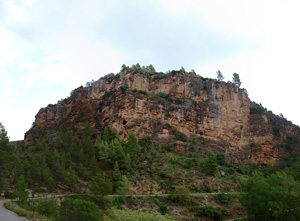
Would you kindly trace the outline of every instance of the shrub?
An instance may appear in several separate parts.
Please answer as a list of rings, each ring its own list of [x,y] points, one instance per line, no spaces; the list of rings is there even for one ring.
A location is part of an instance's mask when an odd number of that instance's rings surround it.
[[[171,127],[169,123],[165,123],[165,126],[169,127],[170,129]]]
[[[56,200],[54,199],[39,199],[37,202],[36,209],[39,213],[47,216],[48,217],[56,217],[58,214],[58,205]]]
[[[147,92],[142,90],[137,91],[142,94],[147,95]]]
[[[222,203],[226,204],[231,200],[231,196],[227,194],[221,193],[217,195],[217,200],[218,200]]]
[[[169,94],[166,94],[162,92],[159,92],[157,95],[162,98],[169,100],[173,100],[172,99]]]
[[[203,163],[205,171],[208,175],[215,175],[217,172],[218,162],[217,164],[217,159],[213,152],[211,150],[203,160]]]
[[[273,128],[273,135],[277,137],[280,137],[279,128],[275,126],[273,126],[272,130]]]
[[[104,95],[102,97],[103,100],[111,96],[114,97],[115,96],[115,92],[113,91],[106,91]]]
[[[166,204],[164,203],[160,206],[159,211],[162,215],[165,215],[167,213],[168,209]]]
[[[197,216],[201,217],[205,216],[204,217],[212,218],[214,220],[221,220],[222,214],[216,210],[213,206],[209,205],[206,206],[201,210],[197,213]]]
[[[190,202],[191,198],[189,190],[186,187],[182,186],[176,186],[174,192],[172,193],[170,197],[171,201],[179,205],[186,205]]]
[[[255,106],[257,107],[250,107],[250,114],[263,114],[264,112],[264,108],[259,106]]]
[[[126,85],[122,85],[121,87],[120,85],[120,89],[121,89],[123,93],[130,87]]]
[[[158,75],[154,76],[153,80],[154,78],[154,80],[159,79],[163,79],[167,78],[167,75],[163,74]]]
[[[203,184],[202,186],[201,184],[200,191],[200,192],[211,193],[211,189],[209,185],[207,184]]]
[[[225,160],[225,155],[223,153],[219,153],[219,151],[216,156],[217,160],[219,165],[225,165],[226,161]]]
[[[96,221],[100,220],[100,216],[99,209],[95,203],[88,201],[80,199],[68,199],[68,198],[63,201],[62,201],[61,205],[60,216],[61,220],[79,221],[84,220]]]

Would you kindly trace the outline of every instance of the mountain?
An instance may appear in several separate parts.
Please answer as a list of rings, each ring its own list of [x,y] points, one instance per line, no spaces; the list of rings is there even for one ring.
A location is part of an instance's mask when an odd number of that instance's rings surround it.
[[[250,100],[245,89],[239,88],[236,84],[204,78],[194,73],[187,73],[183,71],[173,71],[167,74],[126,67],[119,74],[109,74],[96,81],[88,83],[86,87],[80,87],[74,90],[68,98],[59,101],[54,105],[49,105],[38,112],[32,127],[25,135],[25,143],[45,136],[52,137],[59,131],[72,130],[79,135],[88,122],[90,128],[100,133],[101,129],[108,125],[118,134],[121,140],[126,141],[130,130],[140,139],[147,139],[157,144],[170,146],[174,150],[179,152],[187,149],[200,154],[209,151],[224,153],[227,162],[238,165],[243,164],[252,164],[261,166],[278,164],[281,159],[286,158],[292,154],[300,155],[300,128],[282,117],[276,116],[272,112]]]

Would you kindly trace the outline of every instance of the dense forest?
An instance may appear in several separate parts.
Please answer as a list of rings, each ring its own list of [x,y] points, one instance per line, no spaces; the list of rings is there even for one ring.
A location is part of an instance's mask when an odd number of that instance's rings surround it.
[[[195,149],[205,145],[205,140],[199,146],[192,140],[183,140],[190,146],[184,152],[175,152],[171,146],[161,146],[151,142],[146,138],[138,142],[134,134],[130,132],[126,142],[122,142],[114,131],[107,126],[98,131],[92,131],[87,123],[79,136],[72,131],[58,131],[48,134],[41,141],[36,140],[26,143],[10,143],[5,129],[1,123],[0,144],[0,188],[7,198],[17,198],[18,202],[8,203],[6,207],[27,212],[18,212],[29,217],[41,216],[56,220],[122,220],[145,220],[201,219],[212,220],[222,220],[226,218],[250,218],[250,220],[300,220],[300,161],[299,157],[293,156],[287,159],[277,166],[260,168],[249,165],[236,166],[227,163],[223,153],[208,152],[202,157],[195,153]],[[67,197],[51,199],[30,200],[29,194],[74,194]],[[138,191],[134,192],[132,187],[142,186],[143,194],[153,197],[134,197]],[[200,178],[203,182],[197,183]]]

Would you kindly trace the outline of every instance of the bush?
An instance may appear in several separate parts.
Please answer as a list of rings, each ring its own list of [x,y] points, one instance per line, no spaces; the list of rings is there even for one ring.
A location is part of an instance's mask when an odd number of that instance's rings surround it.
[[[186,205],[190,202],[191,198],[189,190],[186,187],[182,186],[176,186],[174,192],[172,193],[170,197],[171,201],[179,205]]]
[[[68,198],[61,202],[60,218],[61,220],[72,221],[80,221],[85,220],[96,221],[100,220],[101,216],[100,217],[99,209],[95,203],[88,201],[87,201],[80,199],[72,199]]]
[[[217,160],[219,165],[225,165],[226,161],[225,160],[225,155],[223,153],[219,153],[219,151],[216,156]]]
[[[209,185],[207,184],[203,184],[202,186],[201,184],[200,191],[200,192],[211,193],[211,189]]]
[[[102,97],[103,100],[111,96],[114,97],[115,96],[115,92],[113,91],[106,91],[104,95]]]
[[[154,80],[159,79],[163,79],[167,78],[167,75],[163,74],[158,75],[154,76],[153,80],[154,78]]]
[[[123,93],[130,87],[126,85],[122,85],[121,87],[120,85],[120,89],[121,89]]]
[[[41,199],[37,201],[37,203],[35,207],[36,211],[48,217],[57,217],[58,213],[58,208],[57,201],[54,199]]]
[[[250,114],[263,114],[265,110],[264,109],[263,107],[257,106],[255,107],[250,107]]]
[[[159,211],[162,215],[165,215],[167,212],[168,211],[167,204],[164,203],[160,206]]]
[[[168,100],[172,100],[172,99],[169,94],[164,94],[166,93],[159,92],[158,95],[160,97]]]
[[[213,152],[211,150],[203,160],[203,163],[206,174],[211,175],[215,175],[217,172],[218,162],[217,164],[217,159]]]
[[[142,94],[147,95],[147,92],[142,90],[137,91]]]
[[[210,205],[205,206],[202,210],[200,210],[197,214],[197,216],[201,217],[205,216],[204,217],[212,218],[214,220],[221,220],[222,214],[215,209],[215,208]]]
[[[272,130],[273,128],[273,135],[277,137],[281,137],[280,136],[279,128],[275,126],[273,126]]]
[[[217,200],[218,200],[222,203],[226,204],[231,200],[231,196],[227,194],[221,193],[217,195]]]

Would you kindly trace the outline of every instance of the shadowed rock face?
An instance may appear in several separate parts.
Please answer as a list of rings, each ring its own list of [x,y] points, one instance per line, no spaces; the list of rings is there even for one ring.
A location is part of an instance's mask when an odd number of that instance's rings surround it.
[[[100,128],[109,125],[119,134],[121,139],[126,139],[129,131],[133,131],[139,139],[149,137],[152,141],[162,144],[171,144],[175,136],[183,136],[189,139],[206,139],[206,145],[202,146],[202,150],[212,150],[225,153],[227,160],[235,164],[243,164],[274,165],[281,158],[293,153],[299,154],[299,127],[267,111],[262,107],[250,101],[246,92],[234,85],[211,79],[205,79],[191,73],[184,73],[174,71],[168,74],[156,73],[149,74],[135,73],[132,69],[128,68],[116,75],[110,74],[96,81],[89,87],[80,87],[73,91],[70,97],[53,105],[40,109],[32,128],[25,135],[25,142],[40,137],[53,130],[72,129],[83,129],[88,122],[91,128]],[[180,149],[180,144],[174,143],[175,148]]]

